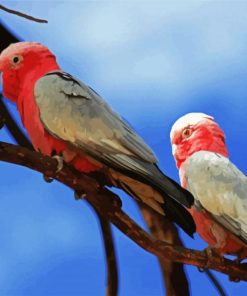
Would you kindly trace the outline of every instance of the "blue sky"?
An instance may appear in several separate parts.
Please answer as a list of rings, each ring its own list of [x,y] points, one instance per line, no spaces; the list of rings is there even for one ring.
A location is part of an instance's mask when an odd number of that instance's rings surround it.
[[[174,121],[184,113],[196,111],[207,113],[214,116],[226,133],[231,159],[243,172],[247,172],[246,144],[247,76],[247,20],[246,15],[247,3],[235,1],[94,1],[1,1],[2,4],[48,20],[48,24],[37,24],[0,11],[0,20],[23,40],[40,42],[45,44],[55,53],[62,68],[89,84],[109,102],[116,111],[126,118],[152,148],[160,160],[160,166],[169,175],[178,181],[178,174],[172,157],[169,139],[169,131]],[[71,191],[58,183],[46,184],[41,175],[32,171],[0,162],[1,181],[0,186],[1,197],[0,202],[0,295],[105,295],[105,269],[102,244],[97,221],[92,211],[84,202],[75,202]],[[163,288],[157,260],[114,229],[120,272],[120,296],[130,296],[134,295],[155,296],[163,295]],[[199,273],[195,267],[187,267],[191,285],[192,295],[217,295],[204,274]],[[230,295],[246,295],[246,283],[230,283],[224,275],[216,274]],[[125,210],[143,226],[143,221],[132,200],[126,195],[121,193]],[[206,246],[197,236],[195,241],[181,234],[187,246],[201,249]],[[11,141],[5,130],[0,130],[0,138],[4,141]],[[7,104],[17,119],[18,115],[13,105]]]

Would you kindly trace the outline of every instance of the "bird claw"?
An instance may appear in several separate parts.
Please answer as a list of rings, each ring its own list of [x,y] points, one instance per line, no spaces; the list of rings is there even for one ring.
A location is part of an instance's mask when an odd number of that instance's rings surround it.
[[[85,199],[87,195],[85,192],[81,191],[74,191],[74,196],[76,200]]]
[[[207,270],[209,267],[210,261],[211,261],[215,258],[213,257],[218,257],[222,262],[223,264],[224,262],[224,257],[222,256],[220,256],[216,253],[215,252],[213,247],[212,246],[208,246],[208,247],[204,249],[204,252],[207,258],[207,262],[204,268],[200,268],[202,269],[198,271],[202,271],[200,272]]]
[[[54,179],[45,175],[43,175],[43,178],[45,182],[49,183],[53,182]]]
[[[204,252],[208,258],[209,259],[211,259],[213,256],[213,251],[211,246],[208,246],[208,247],[204,249]]]
[[[236,265],[239,266],[241,263],[242,259],[238,257],[237,258],[233,260]]]
[[[63,164],[64,160],[62,156],[57,155],[53,155],[55,156],[52,156],[52,158],[57,160],[58,163],[56,173],[60,172],[63,168]]]
[[[208,247],[203,250],[203,251],[205,254],[207,258],[207,261],[205,266],[203,267],[198,267],[198,271],[200,272],[204,272],[208,269],[209,261],[212,259],[213,255],[212,249],[209,245]]]

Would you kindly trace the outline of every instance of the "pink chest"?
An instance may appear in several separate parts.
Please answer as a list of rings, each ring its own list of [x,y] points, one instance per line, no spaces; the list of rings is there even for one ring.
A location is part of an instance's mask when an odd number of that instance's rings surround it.
[[[212,247],[213,247],[216,252],[221,255],[226,254],[233,254],[238,255],[242,258],[246,258],[247,254],[247,246],[239,239],[233,234],[229,231],[223,226],[217,222],[207,210],[203,209],[199,211],[193,206],[189,211],[193,217],[196,225],[197,231],[201,238],[206,242]],[[181,165],[180,172],[180,178],[182,186],[185,188],[187,187],[186,180],[184,177],[184,170]]]
[[[58,154],[66,148],[66,144],[62,141],[57,139],[46,131],[40,118],[39,111],[34,99],[32,90],[28,91],[26,89],[25,93],[29,94],[27,95],[21,94],[18,101],[18,109],[20,113],[23,124],[27,131],[31,141],[35,149],[36,150],[41,152],[46,155],[51,155],[54,150]]]
[[[43,123],[41,121],[38,108],[35,101],[32,88],[30,88],[30,92],[27,88],[20,96],[18,102],[18,109],[20,113],[23,124],[27,131],[31,141],[36,151],[40,151],[42,153],[46,155],[51,156],[54,151],[56,155],[73,152],[64,141],[56,138],[45,130]],[[101,166],[97,165],[91,161],[81,152],[81,154],[78,150],[74,157],[68,161],[78,170],[82,172],[91,172],[99,169]]]

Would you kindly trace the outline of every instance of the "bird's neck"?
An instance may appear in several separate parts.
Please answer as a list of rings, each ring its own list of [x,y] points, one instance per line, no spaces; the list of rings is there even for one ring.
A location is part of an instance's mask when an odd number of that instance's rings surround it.
[[[191,156],[195,153],[201,151],[207,151],[217,153],[222,155],[226,157],[228,157],[228,152],[226,147],[224,138],[222,137],[215,137],[210,140],[202,141],[197,145],[192,146],[185,159],[180,163],[179,168],[179,174],[181,185],[186,188],[187,184],[186,183],[185,176],[185,172],[187,164]]]
[[[23,124],[27,129],[27,121],[31,114],[30,109],[35,115],[39,114],[34,97],[34,90],[36,82],[42,77],[51,71],[60,70],[60,68],[57,64],[55,60],[49,61],[50,60],[39,63],[36,67],[28,69],[28,71],[25,67],[25,73],[19,73],[19,84],[20,88],[19,95],[17,101],[17,106],[20,113]]]
[[[17,105],[23,104],[23,100],[26,100],[27,94],[32,94],[35,86],[35,83],[42,77],[48,73],[52,71],[59,70],[61,70],[59,66],[54,59],[45,59],[43,62],[41,59],[40,63],[39,63],[34,67],[28,65],[23,69],[23,73],[22,74],[22,69],[19,71],[18,76],[20,89],[19,94],[17,101]]]
[[[48,73],[52,71],[59,70],[61,70],[55,59],[51,59],[47,58],[46,59],[42,61],[42,60],[33,67],[31,64],[30,66],[26,65],[26,66],[23,70],[24,74],[20,69],[19,75],[20,83],[22,87],[26,87],[26,84],[30,85],[30,84],[34,85],[38,79],[39,79]]]

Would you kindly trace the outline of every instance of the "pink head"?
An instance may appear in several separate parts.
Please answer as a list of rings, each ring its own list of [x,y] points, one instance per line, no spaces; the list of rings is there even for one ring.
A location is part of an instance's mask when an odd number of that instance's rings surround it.
[[[217,124],[211,116],[201,113],[188,113],[177,120],[174,124],[172,128],[170,133],[170,137],[171,141],[173,154],[178,168],[180,168],[181,164],[189,157],[194,153],[202,150],[215,152],[223,155],[227,157],[228,155],[227,149],[225,143],[225,137],[224,133]]]
[[[57,65],[55,56],[51,52],[48,48],[39,43],[31,42],[18,42],[11,45],[1,52],[0,59],[0,72],[2,72],[2,76],[3,90],[4,95],[11,100],[16,102],[18,98],[20,90],[25,80],[34,81],[41,77],[46,73],[50,71],[59,69],[59,66]]]

